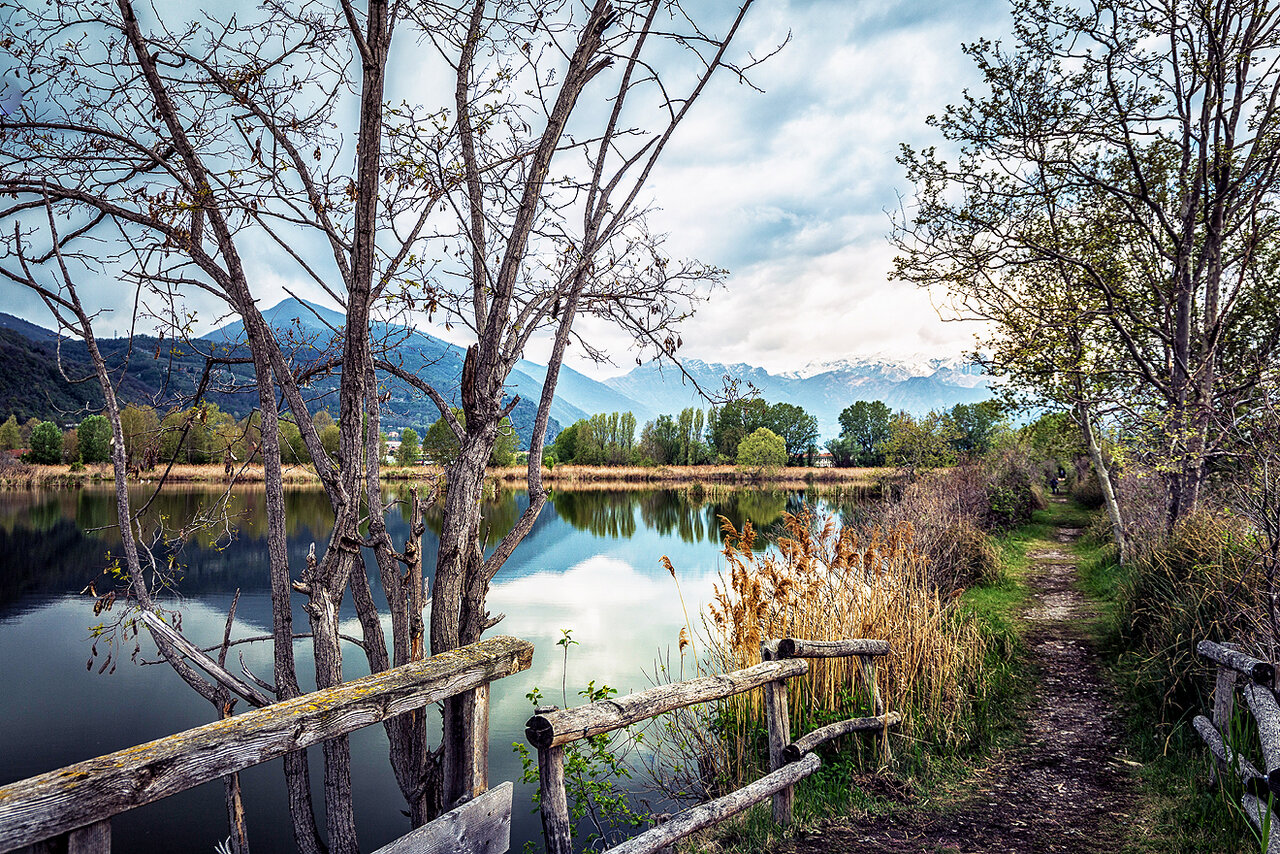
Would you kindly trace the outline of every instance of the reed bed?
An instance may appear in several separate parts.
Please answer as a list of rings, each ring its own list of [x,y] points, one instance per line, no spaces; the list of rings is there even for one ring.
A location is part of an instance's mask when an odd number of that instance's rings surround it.
[[[888,709],[902,713],[901,735],[954,747],[971,738],[972,703],[983,690],[982,671],[990,643],[976,623],[959,611],[956,598],[942,594],[931,581],[927,558],[915,543],[912,524],[905,522],[892,526],[842,527],[807,508],[796,515],[787,514],[773,550],[755,551],[756,532],[748,522],[739,531],[723,519],[725,565],[706,620],[715,665],[731,670],[759,663],[761,640],[788,637],[822,640],[866,638],[889,640],[891,652],[878,669],[878,686]],[[809,674],[788,684],[793,728],[807,730],[829,721],[870,712],[865,686],[860,685],[856,659],[811,660]],[[736,698],[725,716],[733,731],[726,732],[728,775],[740,779],[751,772],[762,718],[759,692]]]

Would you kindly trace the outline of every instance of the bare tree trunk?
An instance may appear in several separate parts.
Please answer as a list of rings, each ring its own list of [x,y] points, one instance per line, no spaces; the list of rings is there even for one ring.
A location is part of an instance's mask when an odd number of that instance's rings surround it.
[[[1128,563],[1130,557],[1127,537],[1110,471],[1103,456],[1101,447],[1098,441],[1087,406],[1082,402],[1077,402],[1073,410],[1073,416],[1081,430],[1090,458],[1095,470],[1104,498],[1104,503],[1118,552],[1118,561],[1122,566]]]

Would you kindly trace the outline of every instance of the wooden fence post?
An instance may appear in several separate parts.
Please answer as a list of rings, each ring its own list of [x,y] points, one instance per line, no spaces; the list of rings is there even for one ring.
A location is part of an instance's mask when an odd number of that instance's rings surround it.
[[[547,854],[573,854],[570,827],[570,820],[564,774],[564,749],[561,745],[538,749],[540,796],[540,810]]]
[[[488,790],[490,685],[486,683],[475,688],[473,692],[472,715],[472,725],[473,741],[466,771],[467,781],[467,795],[471,798],[477,797]]]
[[[874,715],[878,717],[885,715],[886,709],[877,684],[877,661],[876,656],[868,655],[858,655],[859,671],[866,685],[872,701]],[[879,738],[883,758],[886,763],[893,759],[886,726],[881,732]]]
[[[770,771],[777,771],[785,765],[784,750],[791,740],[786,678],[766,683],[763,687],[769,746]],[[789,826],[792,820],[794,803],[794,787],[788,786],[772,795],[772,813],[775,823],[783,827]],[[767,661],[773,657],[774,651],[762,643],[762,658]]]

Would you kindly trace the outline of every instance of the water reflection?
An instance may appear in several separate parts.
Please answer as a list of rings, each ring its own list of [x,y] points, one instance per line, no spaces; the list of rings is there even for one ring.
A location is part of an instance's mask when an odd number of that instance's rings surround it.
[[[518,780],[521,772],[509,745],[522,738],[529,707],[524,695],[537,685],[555,703],[564,681],[570,698],[589,680],[614,686],[622,693],[649,687],[644,674],[665,650],[674,648],[685,617],[676,589],[658,559],[667,554],[680,573],[680,587],[695,622],[720,568],[718,515],[739,526],[748,520],[765,532],[804,499],[800,494],[763,490],[726,491],[644,490],[620,492],[556,492],[525,541],[492,584],[488,607],[508,615],[497,631],[530,639],[536,646],[533,668],[494,687],[490,753],[492,780]],[[162,666],[138,668],[125,662],[113,677],[86,670],[88,627],[98,621],[80,590],[100,577],[111,550],[118,548],[112,489],[94,486],[79,491],[0,492],[0,683],[26,687],[0,695],[0,784],[205,723],[211,710]],[[181,577],[172,604],[184,610],[184,631],[200,642],[217,643],[232,594],[241,589],[236,638],[267,633],[272,624],[265,542],[265,500],[261,488],[238,488],[226,501],[227,521],[218,531],[195,535],[176,552]],[[120,850],[209,850],[224,837],[220,786],[214,785],[112,821]],[[387,764],[385,734],[374,726],[353,738],[353,769],[362,844],[371,849],[408,830]],[[291,850],[279,773],[260,768],[247,774],[250,836],[259,850]],[[322,543],[333,521],[327,500],[317,488],[287,493],[288,554],[296,575],[312,541]],[[182,524],[198,515],[220,513],[222,493],[211,488],[182,488],[161,494],[146,511],[144,527]],[[526,492],[490,495],[482,508],[491,543],[507,532],[529,503]],[[539,835],[528,786],[517,787],[512,851]],[[272,672],[269,646],[242,645],[247,665],[260,676]],[[432,576],[441,520],[430,513],[424,541],[425,573]],[[407,503],[388,514],[392,540],[402,542],[409,528]],[[565,628],[579,641],[566,665],[555,642]],[[348,680],[368,672],[362,656],[352,653],[343,664]],[[311,671],[309,641],[298,642],[300,674]],[[347,601],[342,615],[344,632],[360,634]],[[295,625],[306,627],[301,598],[295,597]],[[382,600],[377,571],[369,568],[375,599]],[[389,490],[386,499],[407,498],[407,487]],[[133,496],[139,507],[151,494],[139,486]]]

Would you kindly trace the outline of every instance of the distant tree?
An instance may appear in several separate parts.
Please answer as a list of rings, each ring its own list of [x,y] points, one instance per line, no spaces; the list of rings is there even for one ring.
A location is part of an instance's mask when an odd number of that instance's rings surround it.
[[[730,461],[735,460],[738,446],[744,438],[759,428],[768,426],[768,404],[762,398],[748,398],[730,401],[717,408],[713,407],[708,420],[708,439],[713,451],[720,459]]]
[[[575,456],[578,433],[585,421],[579,420],[561,430],[551,446],[552,454],[558,464],[571,464],[576,462]]]
[[[42,423],[39,419],[32,417],[20,426],[21,447],[30,447],[31,436],[35,427]]]
[[[10,415],[8,419],[0,425],[0,450],[13,450],[22,447],[22,440],[21,433],[16,416]]]
[[[282,418],[279,423],[281,455],[282,462],[293,464],[310,463],[312,459],[301,434],[300,428],[291,420]]]
[[[56,464],[62,461],[62,433],[56,425],[51,422],[46,421],[36,423],[31,432],[29,457],[32,462],[42,464]]]
[[[418,434],[412,427],[406,427],[402,430],[400,444],[396,455],[398,466],[409,466],[416,465],[421,452],[421,447]]]
[[[788,460],[788,454],[785,442],[781,437],[766,427],[760,427],[742,440],[737,449],[736,461],[739,466],[755,467],[759,468],[785,466]]]
[[[318,434],[326,428],[337,424],[326,408],[313,413],[312,422]]]
[[[888,406],[881,401],[858,401],[843,410],[838,417],[842,430],[841,436],[851,441],[856,452],[856,464],[864,466],[882,466],[885,461],[884,444],[889,439],[892,413]]]
[[[85,463],[104,463],[110,460],[110,451],[111,427],[106,417],[101,415],[90,415],[82,420],[76,431],[78,442],[78,455],[80,460]]]
[[[672,416],[663,414],[659,416],[653,421],[647,423],[642,430],[639,443],[639,452],[642,459],[646,462],[657,465],[682,464],[681,459],[687,452],[686,438],[680,426]]]
[[[825,447],[832,456],[833,465],[837,467],[851,467],[857,465],[859,457],[857,447],[853,440],[845,435],[825,442]]]
[[[457,436],[442,416],[428,428],[422,440],[421,451],[433,464],[449,466],[456,461],[460,452]],[[499,431],[488,461],[488,466],[507,466],[513,464],[518,441],[509,417],[503,419],[499,425]],[[465,427],[465,413],[459,408],[452,411],[461,426]]]
[[[158,459],[161,421],[153,407],[129,404],[120,411],[120,418],[127,460],[130,465],[148,467]]]
[[[890,436],[884,447],[887,460],[890,464],[905,469],[913,476],[918,471],[956,464],[956,456],[953,443],[955,433],[949,418],[942,413],[934,411],[919,419],[905,412],[900,412],[892,418]]]
[[[77,429],[71,428],[64,432],[62,438],[62,448],[61,461],[68,464],[76,462],[80,460],[80,453]]]
[[[784,440],[789,458],[789,463],[795,465],[803,465],[807,456],[816,443],[818,436],[818,426],[816,418],[808,413],[801,407],[792,403],[780,402],[769,407],[766,414],[767,427]]]
[[[990,450],[997,435],[1006,427],[1003,408],[999,402],[994,400],[965,404],[957,404],[947,413],[954,435],[952,443],[957,452],[961,454],[983,454]]]

